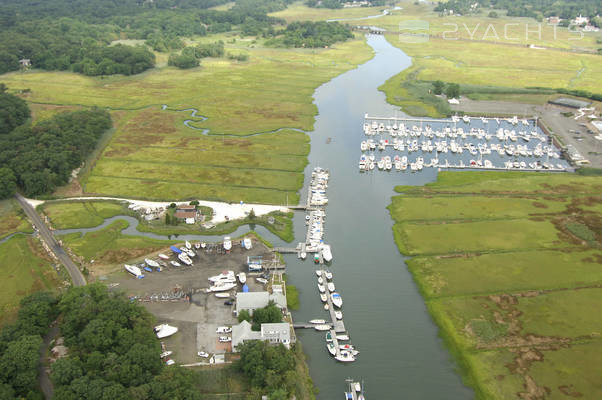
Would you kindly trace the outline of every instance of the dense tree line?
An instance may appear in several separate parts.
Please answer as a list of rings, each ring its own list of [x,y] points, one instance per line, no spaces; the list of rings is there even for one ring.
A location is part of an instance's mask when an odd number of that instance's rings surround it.
[[[564,19],[573,19],[580,15],[587,16],[591,18],[602,13],[602,3],[598,0],[479,0],[479,7],[485,7],[506,10],[508,16],[513,16],[537,18],[553,16],[558,16]],[[441,2],[435,7],[435,11],[442,12],[452,10],[456,13],[463,14],[467,14],[478,9],[471,9],[471,5],[475,3],[473,0],[449,0],[445,2]]]
[[[353,34],[350,27],[336,22],[327,22],[321,21],[315,22],[307,21],[305,22],[294,22],[290,24],[273,39],[267,42],[269,44],[278,46],[293,47],[306,47],[313,48],[330,46],[335,43],[340,41],[344,41],[353,37]]]
[[[48,193],[68,181],[71,171],[79,166],[85,158],[94,149],[99,138],[112,124],[109,112],[99,109],[70,112],[58,114],[52,118],[34,125],[27,123],[21,125],[8,132],[0,132],[0,163],[3,167],[0,171],[0,180],[6,182],[12,181],[12,187],[19,186],[27,196],[34,196]],[[7,197],[15,193],[4,190],[2,194]]]
[[[43,398],[38,386],[38,370],[41,344],[52,322],[60,315],[59,331],[69,351],[67,356],[56,361],[51,367],[51,378],[54,384],[54,400],[145,400],[200,399],[201,395],[195,386],[195,373],[176,366],[166,367],[160,358],[161,347],[152,329],[154,321],[152,316],[139,305],[129,302],[124,296],[110,293],[104,285],[95,284],[83,287],[71,288],[58,299],[52,293],[42,292],[35,293],[22,300],[17,320],[14,324],[6,326],[0,332],[0,399],[39,399]]]
[[[151,67],[155,63],[151,53],[144,48],[124,47],[117,50],[108,47],[112,41],[121,38],[145,40],[148,46],[157,51],[174,51],[184,47],[180,37],[229,31],[235,26],[239,26],[245,35],[260,34],[277,24],[284,24],[284,20],[269,17],[267,13],[285,8],[291,0],[240,0],[228,11],[210,10],[206,8],[225,2],[221,0],[157,0],[152,2],[137,0],[116,1],[112,0],[50,0],[46,1],[28,0],[24,1],[8,0],[0,4],[0,73],[19,70],[19,59],[30,59],[33,67],[49,70],[72,70],[90,75],[129,73],[134,74]]]
[[[58,311],[56,307],[57,301],[52,293],[38,292],[22,299],[20,303],[20,308],[16,322],[10,325],[5,326],[0,333],[0,399],[10,399],[25,398],[30,399],[43,398],[38,386],[38,368],[40,347],[52,321],[57,317]]]
[[[241,310],[238,316],[238,321],[241,322],[244,320],[251,322],[252,320],[252,330],[259,331],[261,330],[261,324],[268,323],[278,323],[282,322],[282,311],[277,307],[273,301],[270,301],[266,307],[255,309],[252,316],[247,310]]]
[[[199,399],[200,395],[194,386],[194,377],[192,372],[176,367],[166,367],[160,358],[161,347],[152,329],[154,319],[143,307],[129,301],[121,295],[110,293],[104,285],[96,284],[71,289],[61,297],[58,308],[63,317],[60,328],[70,355],[55,362],[52,366],[51,378],[55,385],[55,398],[63,400],[96,399],[119,400],[134,399],[138,400],[155,399]]]
[[[240,355],[240,359],[237,363],[237,368],[245,374],[249,379],[253,387],[258,389],[262,392],[267,392],[270,399],[290,399],[295,393],[295,389],[301,380],[296,371],[296,359],[293,350],[289,350],[281,344],[273,346],[264,341],[257,341],[246,341],[238,346],[238,350]]]
[[[195,47],[185,47],[180,54],[171,54],[168,60],[168,65],[184,69],[196,67],[200,64],[199,60],[206,57],[223,57],[225,53],[224,48],[224,44],[221,40],[217,42],[201,44]]]
[[[30,117],[30,111],[25,101],[18,97],[8,93],[5,85],[0,82],[0,135],[8,133],[17,127],[25,123]]]

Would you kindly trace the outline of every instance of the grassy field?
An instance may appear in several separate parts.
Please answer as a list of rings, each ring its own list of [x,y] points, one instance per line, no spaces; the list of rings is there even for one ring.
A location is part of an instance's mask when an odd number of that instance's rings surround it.
[[[82,228],[87,228],[97,226],[103,223],[106,218],[127,213],[127,208],[124,204],[106,201],[90,201],[84,202],[70,201],[68,202],[47,202],[42,205],[41,209],[48,218],[55,229]]]
[[[168,247],[175,242],[171,241],[156,240],[140,236],[132,236],[124,235],[120,232],[129,225],[125,220],[117,220],[108,226],[95,232],[91,232],[81,235],[78,233],[63,235],[61,238],[66,245],[77,255],[83,257],[85,262],[89,262],[93,259],[95,264],[115,264],[134,259],[142,256]]]
[[[335,19],[350,19],[359,18],[381,14],[385,8],[391,8],[391,6],[363,7],[356,7],[336,9],[312,8],[305,5],[304,2],[296,2],[288,6],[285,10],[268,14],[271,16],[284,19],[289,23],[296,21],[321,21]],[[342,21],[345,23],[352,23],[355,21]],[[356,22],[360,23],[361,19]]]
[[[449,107],[427,91],[433,86],[421,84],[437,80],[470,85],[471,97],[477,99],[500,99],[542,103],[548,97],[535,93],[511,93],[529,87],[581,89],[596,93],[600,91],[599,82],[602,77],[602,66],[599,55],[583,53],[597,50],[600,34],[586,34],[581,38],[579,33],[570,32],[565,28],[557,28],[525,18],[489,18],[484,15],[442,17],[432,11],[431,5],[403,2],[403,9],[373,21],[377,25],[388,30],[387,38],[391,44],[400,48],[412,58],[412,67],[389,79],[380,89],[386,93],[388,102],[399,105],[408,113],[438,117],[449,112]],[[404,25],[418,20],[428,28],[418,33],[429,33],[428,41],[417,41],[415,37],[399,34],[405,32]],[[529,48],[529,44],[550,49]]]
[[[471,172],[442,172],[436,182],[420,187],[405,186],[395,188],[400,195],[393,198],[389,210],[395,221],[394,237],[402,254],[415,255],[407,264],[446,343],[457,361],[466,383],[475,389],[478,399],[563,398],[567,397],[598,398],[602,395],[602,386],[599,381],[600,365],[593,353],[600,352],[602,319],[592,313],[602,302],[602,219],[598,205],[602,202],[600,178],[565,174],[547,175],[523,173]]]
[[[204,59],[200,67],[183,71],[172,67],[157,68],[135,76],[89,77],[67,72],[48,72],[34,71],[1,75],[0,80],[12,90],[31,89],[25,97],[34,106],[36,118],[43,119],[62,109],[95,106],[110,108],[116,131],[93,166],[85,169],[79,182],[56,194],[61,195],[83,193],[160,200],[202,199],[280,204],[296,204],[310,147],[308,135],[293,129],[311,130],[317,109],[312,100],[313,93],[319,85],[369,59],[373,53],[360,35],[356,39],[324,49],[276,49],[263,46],[262,40],[244,39],[230,33],[189,40],[190,44],[224,39],[227,53],[247,53],[250,57],[249,62],[238,62],[225,59]],[[183,125],[185,120],[192,120],[191,125],[196,128],[209,130],[209,136]],[[191,117],[191,111],[179,111],[194,107],[207,119]],[[162,110],[161,104],[169,105],[166,110]]]
[[[52,261],[46,254],[39,241],[24,235],[18,235],[0,244],[0,278],[4,284],[0,296],[0,326],[12,321],[15,317],[19,307],[20,300],[27,295],[40,290],[51,290],[59,286],[59,279],[57,273],[52,267]]]
[[[17,232],[22,232],[29,233],[34,230],[16,201],[12,199],[8,199],[0,201],[0,239]]]

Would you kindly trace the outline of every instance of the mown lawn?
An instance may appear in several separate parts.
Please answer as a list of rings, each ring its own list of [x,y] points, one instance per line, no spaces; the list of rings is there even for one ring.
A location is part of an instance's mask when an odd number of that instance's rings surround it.
[[[0,245],[0,277],[3,289],[0,293],[0,326],[12,321],[15,317],[19,307],[19,303],[22,298],[34,292],[44,290],[51,290],[59,286],[59,279],[56,271],[52,268],[52,264],[40,242],[26,235],[16,235]]]
[[[82,228],[87,228],[97,226],[103,223],[106,218],[124,214],[127,210],[124,204],[106,201],[88,201],[84,202],[74,201],[66,202],[48,202],[42,205],[42,210],[48,217],[54,229]]]
[[[393,232],[400,251],[413,257],[407,263],[446,344],[457,361],[465,382],[474,388],[477,399],[546,398],[599,398],[602,393],[599,377],[602,369],[594,354],[602,346],[601,319],[595,312],[602,301],[602,218],[599,210],[601,182],[599,177],[585,177],[569,174],[544,175],[531,173],[467,172],[441,172],[436,182],[420,187],[400,186],[388,209],[395,221]],[[570,230],[573,225],[588,230],[589,240],[582,240]]]

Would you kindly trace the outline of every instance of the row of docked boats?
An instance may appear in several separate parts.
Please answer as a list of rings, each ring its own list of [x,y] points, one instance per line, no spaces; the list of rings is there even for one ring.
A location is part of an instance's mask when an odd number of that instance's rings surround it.
[[[462,159],[454,164],[447,160],[439,160],[439,158],[431,158],[428,162],[422,157],[418,157],[413,160],[408,159],[408,157],[396,155],[393,159],[389,156],[382,157],[377,162],[373,155],[361,155],[359,163],[360,172],[374,170],[376,166],[380,170],[390,171],[394,168],[397,171],[404,171],[409,170],[412,172],[420,171],[424,168],[456,168],[461,169],[465,168],[486,169],[510,169],[533,170],[566,171],[566,167],[560,163],[555,164],[548,162],[535,161],[531,162],[521,161],[506,161],[503,167],[497,166],[490,160],[481,158],[477,159],[470,159],[466,165]]]
[[[328,203],[328,199],[326,195],[326,190],[328,186],[329,171],[319,167],[316,167],[312,172],[312,176],[310,185],[310,189],[308,203],[312,206],[323,206]]]
[[[491,140],[495,137],[499,140],[504,140],[517,141],[519,138],[526,142],[533,140],[547,141],[546,135],[537,131],[535,128],[529,128],[532,130],[519,130],[500,127],[493,132],[488,129],[474,127],[467,129],[460,127],[445,126],[440,129],[434,128],[428,124],[424,126],[413,125],[411,128],[405,126],[401,131],[394,130],[375,133],[372,131],[366,136],[375,136],[378,134],[381,138],[388,134],[392,137],[401,139],[406,138],[417,138],[421,137],[431,139],[437,138],[442,139],[448,138],[453,139],[459,138],[464,139],[471,138],[481,140]],[[366,144],[374,143],[373,139],[367,139]]]
[[[385,122],[372,119],[371,123],[367,120],[364,124],[363,128],[366,135],[374,135],[386,132],[407,132],[409,128],[405,124],[404,119],[399,120],[395,119],[387,119]],[[527,118],[520,119],[516,116],[505,118],[488,118],[484,117],[472,118],[469,116],[465,115],[461,117],[457,116],[452,116],[451,119],[446,121],[454,124],[454,128],[461,121],[469,125],[473,119],[481,121],[486,126],[490,121],[494,121],[500,126],[504,121],[514,126],[519,125],[519,121],[523,126],[530,127],[531,123]]]
[[[446,153],[461,154],[465,152],[475,155],[477,154],[486,155],[496,152],[501,156],[507,155],[510,156],[517,155],[524,156],[560,158],[560,154],[555,146],[540,142],[531,148],[528,144],[500,143],[476,143],[457,141],[453,138],[448,144],[447,140],[423,140],[419,142],[417,139],[410,140],[396,139],[390,141],[386,139],[381,139],[377,145],[373,140],[364,141],[360,144],[360,148],[363,152],[372,151],[376,148],[381,151],[386,150],[389,146],[398,151],[406,151],[409,153],[420,151],[424,153]]]
[[[207,290],[207,292],[215,292],[216,297],[229,297],[229,294],[222,293],[237,287],[237,278],[240,284],[244,285],[247,279],[246,274],[243,272],[235,275],[234,271],[228,270],[224,271],[217,275],[209,277],[208,279],[211,285]]]

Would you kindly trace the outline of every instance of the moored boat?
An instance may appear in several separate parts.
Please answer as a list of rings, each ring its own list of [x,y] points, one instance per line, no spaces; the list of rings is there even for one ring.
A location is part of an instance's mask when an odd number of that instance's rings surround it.
[[[149,266],[155,268],[159,267],[160,266],[156,261],[147,258],[146,260],[145,258],[145,263]]]
[[[327,349],[332,356],[335,356],[337,351],[335,346],[334,343],[330,342],[327,342]]]
[[[144,274],[143,276],[141,269],[139,267],[132,265],[124,264],[126,271],[133,275],[137,278],[140,279],[144,278]]]
[[[308,322],[311,324],[325,324],[326,321],[323,319],[313,319]]]
[[[178,253],[178,259],[184,263],[184,264],[188,265],[192,265],[192,262],[188,256],[184,253],[180,253],[179,255]]]
[[[169,258],[170,257],[162,253],[160,253],[159,252],[158,257],[164,260],[168,260]]]
[[[181,265],[181,264],[175,261],[170,261],[170,264],[174,266],[175,267],[180,267]]]
[[[228,282],[218,282],[209,288],[209,291],[214,292],[219,292],[228,291],[236,287],[236,283]]]
[[[335,290],[335,286],[333,282],[328,282],[327,287],[330,292],[334,292]]]
[[[317,331],[327,331],[331,329],[330,325],[322,324],[318,325],[315,325],[314,328]]]
[[[159,325],[154,327],[154,330],[156,334],[159,339],[163,338],[168,337],[178,332],[178,328],[167,324],[161,324]]]
[[[241,284],[245,284],[247,277],[246,279],[246,274],[243,272],[242,272],[237,275],[238,277],[238,279]]]
[[[229,293],[217,292],[219,293],[215,293],[215,297],[220,298],[228,298],[230,297],[230,293]]]
[[[334,306],[338,308],[341,308],[343,303],[342,298],[337,292],[335,292],[330,295]]]
[[[340,362],[351,362],[355,361],[355,358],[351,352],[346,351],[342,351],[338,354],[340,355],[335,356],[335,359]]]
[[[230,251],[232,248],[232,244],[231,239],[229,236],[225,236],[223,242],[223,247],[226,251]]]
[[[251,239],[247,237],[248,238],[244,238],[243,242],[245,249],[250,250],[252,247],[252,241]]]

